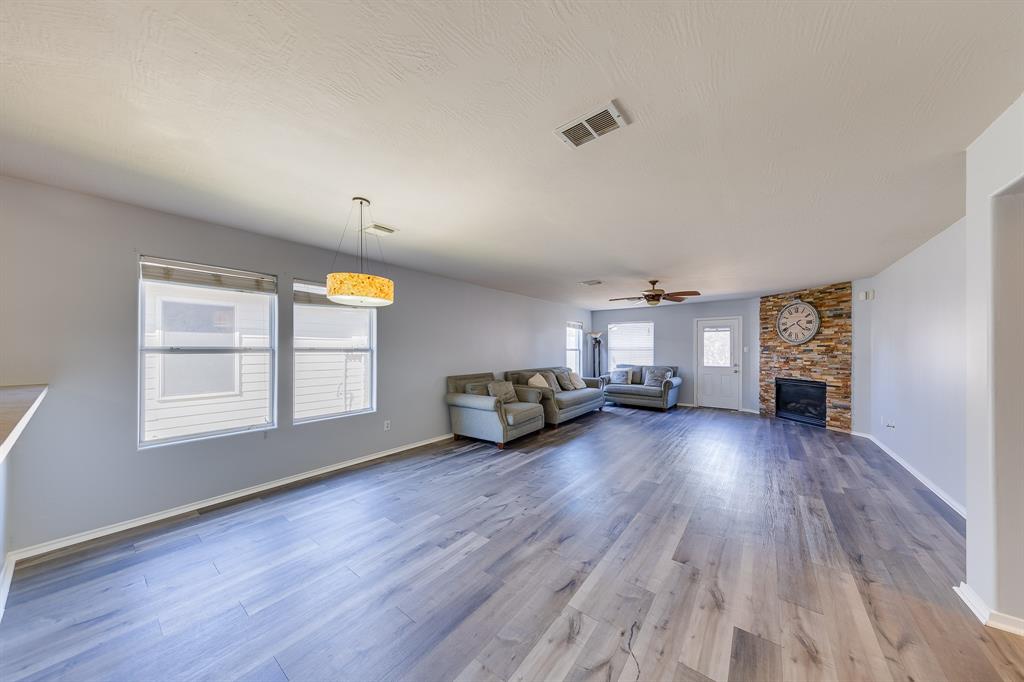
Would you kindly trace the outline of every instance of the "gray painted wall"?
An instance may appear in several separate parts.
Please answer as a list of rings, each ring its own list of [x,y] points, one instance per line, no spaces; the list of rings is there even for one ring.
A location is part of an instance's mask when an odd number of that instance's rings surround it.
[[[450,432],[442,378],[447,374],[564,364],[565,321],[580,321],[590,329],[590,311],[484,288],[428,274],[392,267],[381,268],[397,282],[396,303],[379,313],[378,411],[372,414],[291,426],[291,305],[291,278],[320,279],[331,265],[330,252],[29,182],[0,177],[3,229],[0,238],[0,304],[5,329],[0,337],[0,384],[49,383],[50,393],[8,458],[13,485],[8,506],[12,532],[8,549],[19,549]],[[137,356],[137,262],[139,253],[272,273],[280,278],[279,402],[277,430],[137,451],[136,446]],[[392,420],[392,431],[384,433],[383,420]],[[343,257],[338,267],[352,267],[351,259]]]
[[[854,431],[871,434],[925,476],[961,506],[965,505],[966,427],[965,411],[966,375],[966,260],[966,219],[962,219],[876,276],[854,282]],[[856,301],[858,292],[874,289],[875,300]],[[881,421],[895,424],[895,428],[886,428]]]
[[[653,307],[641,306],[626,309],[592,312],[593,329],[604,332],[602,350],[602,371],[607,371],[607,328],[609,324],[634,321],[654,321],[655,349],[655,362],[659,364],[678,365],[683,381],[679,402],[694,404],[693,383],[695,330],[694,319],[740,315],[742,319],[743,347],[743,408],[757,412],[759,405],[758,386],[759,354],[759,298],[737,300],[708,302],[691,302]]]

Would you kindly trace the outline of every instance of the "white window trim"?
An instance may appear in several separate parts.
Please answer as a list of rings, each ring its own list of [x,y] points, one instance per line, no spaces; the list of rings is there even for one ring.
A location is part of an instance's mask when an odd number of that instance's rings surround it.
[[[292,298],[292,333],[291,337],[293,342],[292,359],[292,425],[302,425],[376,413],[377,409],[377,330],[378,324],[376,308],[368,308],[370,315],[369,348],[344,348],[302,347],[294,345],[294,310],[296,305]],[[296,357],[301,352],[368,352],[370,360],[370,407],[365,409],[304,418],[295,418],[295,398]],[[295,279],[292,284],[298,283],[316,286],[321,286],[317,282]],[[343,308],[347,306],[338,306]]]
[[[184,349],[172,346],[146,347],[144,341],[145,332],[143,326],[145,317],[143,287],[145,280],[139,275],[137,281],[137,377],[136,384],[137,406],[136,414],[137,420],[136,429],[137,451],[214,439],[234,435],[275,430],[277,426],[277,390],[278,380],[277,351],[279,338],[278,331],[277,303],[279,291],[272,294],[266,293],[271,302],[268,322],[270,339],[269,348],[256,348],[250,347],[226,349],[221,347],[211,348],[192,348]],[[143,385],[146,353],[187,353],[189,352],[227,352],[236,353],[240,358],[243,353],[268,353],[270,357],[269,396],[269,406],[270,422],[266,424],[207,432],[193,436],[173,437],[142,442],[145,400]],[[269,277],[278,278],[267,273],[255,273]]]
[[[580,322],[568,321],[566,324],[566,329],[574,329],[576,333],[575,337],[577,341],[577,347],[571,348],[567,345],[565,350],[567,355],[571,350],[577,352],[578,356],[578,372],[581,376],[584,374],[583,363],[583,348],[584,344],[583,335],[584,337],[583,324]],[[568,354],[565,359],[568,363]]]

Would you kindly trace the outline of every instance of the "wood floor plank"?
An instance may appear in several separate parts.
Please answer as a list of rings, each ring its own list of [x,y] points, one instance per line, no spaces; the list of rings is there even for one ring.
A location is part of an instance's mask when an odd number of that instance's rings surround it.
[[[375,463],[115,536],[18,565],[0,632],[0,680],[100,680],[425,680],[433,681],[583,680],[721,682],[728,680],[1024,680],[1024,639],[982,627],[952,591],[965,574],[965,532],[958,516],[868,440],[811,427],[720,410],[684,408],[667,412],[611,407],[511,443],[504,451],[470,439],[437,444]]]

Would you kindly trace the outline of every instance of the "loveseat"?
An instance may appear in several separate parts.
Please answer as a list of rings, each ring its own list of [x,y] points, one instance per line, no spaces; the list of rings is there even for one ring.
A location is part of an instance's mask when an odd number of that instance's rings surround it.
[[[587,388],[568,390],[558,383],[556,374],[568,375],[570,371],[568,367],[548,367],[544,368],[509,370],[504,373],[505,378],[518,388],[533,388],[540,391],[545,423],[556,425],[591,411],[604,409],[605,396],[601,389],[603,381],[599,378],[582,378]],[[538,373],[545,377],[549,384],[545,389],[526,385],[530,378]],[[555,378],[553,385],[549,375]]]
[[[473,374],[448,376],[446,401],[449,407],[453,434],[495,442],[500,450],[506,443],[518,437],[543,429],[544,424],[544,410],[541,405],[541,391],[527,387],[515,387],[517,401],[504,403],[498,398],[488,394],[488,384],[496,380],[492,373]]]
[[[616,369],[633,369],[631,383],[611,383],[612,376],[610,372],[601,377],[604,381],[603,388],[605,399],[623,405],[653,407],[665,410],[678,404],[682,379],[678,375],[678,367],[659,365],[627,365],[619,364]],[[657,369],[666,369],[671,371],[671,377],[659,382],[653,386],[646,385],[649,373]]]

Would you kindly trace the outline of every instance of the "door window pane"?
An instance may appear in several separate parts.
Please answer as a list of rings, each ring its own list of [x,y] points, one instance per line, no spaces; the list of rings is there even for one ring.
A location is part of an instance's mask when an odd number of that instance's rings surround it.
[[[729,367],[733,364],[731,356],[732,345],[731,340],[731,327],[705,327],[703,331],[703,365],[707,367]]]

